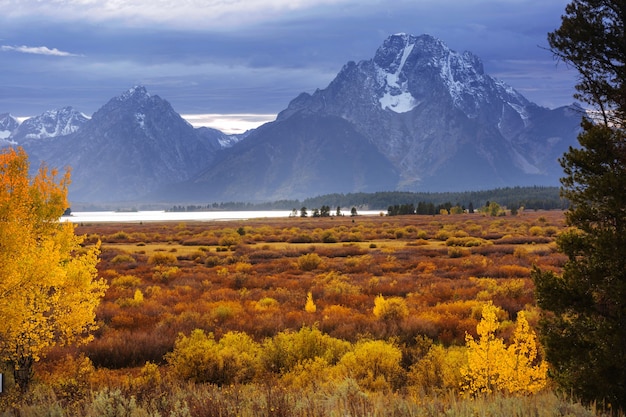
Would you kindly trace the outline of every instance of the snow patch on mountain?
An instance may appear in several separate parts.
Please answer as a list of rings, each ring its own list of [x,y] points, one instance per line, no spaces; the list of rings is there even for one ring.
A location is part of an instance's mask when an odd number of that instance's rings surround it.
[[[529,120],[529,115],[527,111],[526,107],[523,106],[515,103],[508,103],[520,116],[525,123]]]
[[[133,87],[121,94],[118,98],[119,101],[126,101],[134,97],[142,99],[146,99],[151,97],[146,88],[143,86],[138,85]]]
[[[11,135],[14,130],[18,128],[20,123],[17,118],[8,113],[3,113],[5,114],[0,114],[0,140],[2,140],[0,146],[6,146],[6,144],[12,144],[15,143],[7,140]]]
[[[144,129],[145,125],[145,119],[146,115],[142,113],[136,113],[135,116],[140,128],[143,129]]]
[[[408,81],[405,76],[401,81],[401,75],[407,60],[415,45],[411,43],[404,48],[400,63],[394,72],[389,72],[382,68],[377,68],[378,81],[385,86],[384,92],[379,101],[383,110],[388,109],[398,113],[405,113],[410,111],[416,107],[418,102],[408,90]]]
[[[473,89],[468,88],[468,80],[477,81],[476,85],[482,85],[482,77],[476,71],[471,62],[453,51],[447,50],[447,54],[442,58],[438,64],[443,82],[446,85],[455,105],[460,108],[464,108],[465,94],[479,99],[482,95],[479,89]]]
[[[225,135],[225,136],[218,138],[218,142],[223,149],[232,147],[234,145],[242,140],[242,136],[240,135]]]

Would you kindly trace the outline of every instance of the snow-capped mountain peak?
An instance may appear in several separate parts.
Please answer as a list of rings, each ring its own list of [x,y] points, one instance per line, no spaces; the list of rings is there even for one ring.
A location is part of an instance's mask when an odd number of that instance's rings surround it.
[[[0,141],[8,139],[11,134],[19,125],[19,121],[9,113],[0,114]]]
[[[400,174],[399,189],[413,189],[443,185],[442,178],[447,177],[451,181],[473,181],[482,185],[509,184],[520,176],[539,176],[525,181],[547,181],[544,176],[553,175],[555,157],[574,135],[578,121],[562,110],[551,111],[530,102],[511,87],[485,73],[481,60],[470,52],[455,53],[442,41],[429,35],[416,36],[401,33],[388,37],[376,51],[374,58],[346,64],[327,88],[310,94],[301,94],[290,103],[289,107],[277,116],[278,123],[297,115],[331,115],[347,121],[393,163]],[[468,174],[462,179],[446,176],[461,169]]]
[[[25,140],[38,140],[67,135],[75,132],[80,129],[89,118],[89,117],[70,106],[59,109],[46,111],[40,115],[27,119],[14,130],[11,135],[11,140],[20,143]]]
[[[427,89],[431,93],[440,86],[436,93],[440,97],[442,93],[449,97],[455,107],[461,110],[469,117],[476,117],[480,106],[485,104],[496,95],[504,102],[511,104],[513,108],[519,109],[530,103],[510,87],[486,75],[481,60],[470,52],[459,53],[451,49],[442,41],[429,35],[416,36],[400,33],[387,38],[377,52],[372,62],[376,71],[377,99],[382,109],[400,113],[410,112],[426,99]]]
[[[151,96],[145,87],[140,85],[136,85],[131,88],[123,93],[117,98],[119,101],[138,100],[142,101],[150,98]]]

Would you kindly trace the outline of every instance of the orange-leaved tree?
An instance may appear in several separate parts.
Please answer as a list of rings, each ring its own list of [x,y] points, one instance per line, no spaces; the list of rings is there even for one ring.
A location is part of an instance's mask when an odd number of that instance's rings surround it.
[[[28,157],[23,149],[8,148],[0,151],[0,318],[0,359],[12,368],[17,385],[22,389],[26,389],[32,377],[33,365],[53,346],[90,340],[89,331],[95,328],[95,310],[106,289],[105,281],[97,278],[96,266],[99,259],[99,244],[88,248],[81,248],[82,238],[75,235],[73,223],[59,221],[67,206],[67,187],[69,183],[69,171],[61,176],[55,171],[43,165],[35,176],[30,177]]]

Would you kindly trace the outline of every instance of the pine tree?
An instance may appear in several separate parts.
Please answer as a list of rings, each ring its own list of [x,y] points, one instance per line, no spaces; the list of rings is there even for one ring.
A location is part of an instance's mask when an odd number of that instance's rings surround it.
[[[606,125],[616,120],[619,124],[626,118],[626,68],[625,64],[626,50],[626,34],[624,29],[626,20],[626,0],[574,0],[566,7],[560,28],[548,34],[548,39],[552,52],[556,58],[563,61],[577,70],[579,75],[579,83],[575,86],[578,93],[574,96],[597,110]]]
[[[557,238],[558,247],[568,258],[561,277],[549,271],[534,270],[533,274],[538,305],[546,311],[542,327],[543,343],[556,380],[569,392],[573,392],[585,401],[605,401],[626,410],[626,138],[621,130],[585,122],[585,132],[578,137],[583,149],[571,149],[561,160],[567,177],[562,179],[563,186],[562,195],[572,203],[565,219],[572,228]]]
[[[624,130],[626,114],[626,0],[575,0],[567,6],[560,29],[548,35],[552,53],[579,71],[578,98],[596,110],[595,117],[582,123],[583,131],[579,136],[580,148],[570,148],[560,161],[564,169],[561,193],[572,204],[565,217],[570,230],[558,237],[558,247],[568,258],[561,276],[551,272],[535,270],[533,274],[538,305],[544,309],[541,331],[547,358],[551,365],[553,377],[568,393],[572,392],[586,402],[598,401],[626,411],[626,134]]]

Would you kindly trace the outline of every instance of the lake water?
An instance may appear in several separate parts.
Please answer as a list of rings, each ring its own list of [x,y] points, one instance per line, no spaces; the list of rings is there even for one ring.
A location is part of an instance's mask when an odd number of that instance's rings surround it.
[[[74,212],[69,216],[64,216],[61,220],[76,223],[109,222],[149,222],[172,221],[217,221],[240,220],[264,218],[287,218],[292,214],[291,210],[287,211],[274,210],[276,211],[208,211],[186,212],[147,211],[125,212],[108,211],[86,212]],[[380,211],[358,211],[359,215],[379,215]],[[349,211],[344,212],[349,216]]]

